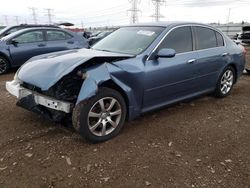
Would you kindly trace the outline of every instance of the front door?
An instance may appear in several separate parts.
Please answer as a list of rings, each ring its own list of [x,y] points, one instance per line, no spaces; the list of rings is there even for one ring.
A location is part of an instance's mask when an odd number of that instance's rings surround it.
[[[176,55],[171,58],[153,58],[145,63],[145,77],[144,88],[143,111],[145,111],[171,103],[189,95],[192,94],[195,77],[194,72],[195,62],[197,59],[197,52],[193,51],[193,39],[192,34],[191,27],[187,26],[183,26],[174,29],[169,33],[156,50],[156,54],[160,49],[166,48],[170,48],[176,50]]]
[[[11,56],[13,61],[13,65],[15,66],[19,66],[32,57],[38,55],[45,53],[46,53],[46,45],[44,37],[43,31],[39,30],[34,30],[36,31],[29,31],[18,36],[13,38],[12,40],[13,40],[16,42],[14,43],[9,44],[9,48]]]

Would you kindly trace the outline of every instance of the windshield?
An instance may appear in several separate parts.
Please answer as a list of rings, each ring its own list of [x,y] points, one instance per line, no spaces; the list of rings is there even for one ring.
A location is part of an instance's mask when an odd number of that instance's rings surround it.
[[[159,35],[165,28],[163,27],[125,27],[117,30],[106,37],[94,45],[92,48],[93,49],[97,50],[115,52],[120,53],[124,53],[128,54],[137,55],[143,52]]]

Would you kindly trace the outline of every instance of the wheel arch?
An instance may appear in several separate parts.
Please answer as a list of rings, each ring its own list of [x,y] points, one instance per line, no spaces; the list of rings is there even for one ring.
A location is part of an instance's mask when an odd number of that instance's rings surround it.
[[[126,118],[129,118],[129,104],[130,104],[128,95],[126,93],[122,88],[113,81],[112,80],[108,80],[104,82],[98,87],[104,87],[116,90],[118,92],[119,92],[124,99],[126,106],[127,111]]]
[[[234,83],[236,83],[238,79],[238,75],[239,75],[237,67],[235,63],[231,63],[227,66],[231,66],[234,70],[235,72],[235,76]]]
[[[0,57],[1,57],[5,58],[9,63],[11,67],[12,66],[12,62],[9,56],[2,52],[0,52]]]

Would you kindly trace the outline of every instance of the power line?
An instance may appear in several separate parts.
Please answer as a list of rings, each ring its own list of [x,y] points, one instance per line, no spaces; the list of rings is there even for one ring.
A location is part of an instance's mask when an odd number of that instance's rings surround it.
[[[165,17],[162,15],[161,15],[160,11],[160,7],[167,2],[164,0],[151,0],[152,2],[155,6],[155,14],[151,16],[156,19],[155,20],[157,23],[159,21],[161,17]]]
[[[46,16],[48,16],[49,24],[52,24],[52,20],[53,14],[52,15],[53,9],[48,8],[44,10],[48,11],[47,12]]]
[[[129,0],[129,1],[131,4],[131,9],[127,10],[131,12],[131,17],[130,22],[131,24],[138,23],[138,12],[140,12],[140,11],[137,6],[140,2],[139,0]]]
[[[37,24],[37,16],[36,12],[37,8],[33,7],[28,8],[32,11],[32,15],[34,23]]]

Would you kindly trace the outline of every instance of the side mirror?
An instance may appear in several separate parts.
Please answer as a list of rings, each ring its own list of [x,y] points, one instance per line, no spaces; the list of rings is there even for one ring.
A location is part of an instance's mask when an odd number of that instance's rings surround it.
[[[19,42],[14,39],[11,39],[10,44],[13,44],[15,47]]]
[[[159,51],[157,54],[157,58],[170,58],[175,56],[176,55],[176,51],[173,49],[168,48],[164,48],[160,50]]]

